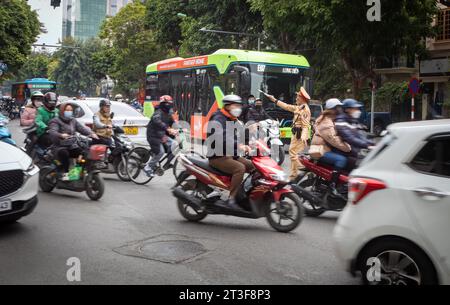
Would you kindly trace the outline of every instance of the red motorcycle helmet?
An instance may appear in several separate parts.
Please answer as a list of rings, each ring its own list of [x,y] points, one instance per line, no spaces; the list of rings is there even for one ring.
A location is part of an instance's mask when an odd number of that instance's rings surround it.
[[[166,103],[173,104],[173,98],[169,95],[164,95],[160,97],[160,103]]]

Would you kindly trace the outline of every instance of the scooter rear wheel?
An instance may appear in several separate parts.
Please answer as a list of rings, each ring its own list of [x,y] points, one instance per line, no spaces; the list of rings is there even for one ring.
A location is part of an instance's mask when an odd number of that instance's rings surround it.
[[[299,196],[302,202],[302,205],[305,212],[305,215],[309,217],[318,217],[327,211],[323,207],[319,207],[310,202],[306,199],[301,196]],[[315,174],[314,176],[309,176],[305,179],[298,182],[297,185],[307,190],[313,186],[316,179],[316,178]]]
[[[299,226],[303,219],[304,215],[303,207],[299,196],[294,193],[285,193],[279,203],[272,202],[272,203],[268,205],[266,216],[267,220],[273,229],[274,228],[277,232],[287,233],[295,229]],[[283,223],[284,220],[290,221],[286,223]]]

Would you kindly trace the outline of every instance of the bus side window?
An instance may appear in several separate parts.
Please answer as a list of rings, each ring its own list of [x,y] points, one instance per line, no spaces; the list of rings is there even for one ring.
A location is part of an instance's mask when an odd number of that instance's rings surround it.
[[[163,73],[159,74],[158,79],[158,95],[156,100],[159,100],[160,96],[166,95],[170,93],[170,80],[169,73],[165,72],[167,73]]]

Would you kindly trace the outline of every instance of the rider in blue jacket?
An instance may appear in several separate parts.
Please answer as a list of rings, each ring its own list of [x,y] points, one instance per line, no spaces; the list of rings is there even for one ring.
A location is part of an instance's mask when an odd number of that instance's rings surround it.
[[[376,143],[368,139],[362,131],[363,127],[359,120],[362,114],[361,109],[363,105],[357,101],[353,99],[347,99],[343,101],[343,107],[344,111],[336,117],[335,122],[336,129],[338,134],[344,142],[348,143],[351,147],[351,155],[350,157],[355,159],[358,157],[358,153],[363,149],[368,149]]]

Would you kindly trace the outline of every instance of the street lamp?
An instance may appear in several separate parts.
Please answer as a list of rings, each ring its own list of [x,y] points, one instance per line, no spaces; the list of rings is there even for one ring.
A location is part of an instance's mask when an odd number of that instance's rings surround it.
[[[199,31],[204,32],[214,33],[218,34],[233,35],[241,36],[256,37],[258,38],[258,51],[262,50],[261,49],[261,41],[262,35],[260,34],[254,34],[239,32],[232,32],[228,31],[216,30],[207,29],[204,27],[199,30]]]
[[[48,45],[44,43],[40,44],[34,44],[31,46],[36,47],[42,47],[42,49],[45,49],[47,47],[54,48],[58,48],[75,49],[80,49],[80,47],[70,46],[54,45]]]

